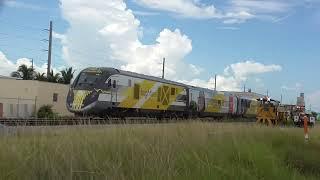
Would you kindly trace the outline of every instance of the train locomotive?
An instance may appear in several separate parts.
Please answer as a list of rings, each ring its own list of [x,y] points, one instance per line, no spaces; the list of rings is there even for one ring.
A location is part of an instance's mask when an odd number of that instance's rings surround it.
[[[199,87],[192,86],[156,77],[105,67],[92,67],[82,70],[71,85],[68,93],[66,105],[68,110],[78,116],[111,117],[142,117],[171,118],[184,117],[182,118],[203,117],[212,117],[216,118],[229,117],[255,117],[257,112],[258,102],[256,99],[237,95],[233,92],[217,91]]]

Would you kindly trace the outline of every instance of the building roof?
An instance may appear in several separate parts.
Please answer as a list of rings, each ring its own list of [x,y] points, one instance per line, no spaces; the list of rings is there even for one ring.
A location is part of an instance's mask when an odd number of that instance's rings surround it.
[[[22,78],[11,77],[9,76],[0,75],[0,79],[15,79],[18,80]]]

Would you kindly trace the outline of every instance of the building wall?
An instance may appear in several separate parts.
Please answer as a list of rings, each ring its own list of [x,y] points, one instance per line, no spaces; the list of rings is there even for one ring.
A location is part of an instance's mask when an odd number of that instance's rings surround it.
[[[2,117],[29,117],[35,114],[39,108],[43,105],[53,105],[53,110],[60,115],[65,116],[73,115],[67,111],[66,106],[66,97],[68,92],[69,86],[61,84],[44,82],[29,80],[20,80],[12,79],[0,78],[0,109],[2,105]],[[53,100],[53,95],[55,92],[57,95],[57,100],[55,103]]]
[[[37,108],[39,108],[38,104],[41,105],[48,104],[53,105],[53,110],[61,115],[65,116],[73,115],[67,110],[66,105],[66,100],[69,88],[69,85],[58,84],[56,83],[40,82],[39,80],[38,84],[39,82],[37,93]],[[56,94],[56,98],[54,101],[54,94]]]

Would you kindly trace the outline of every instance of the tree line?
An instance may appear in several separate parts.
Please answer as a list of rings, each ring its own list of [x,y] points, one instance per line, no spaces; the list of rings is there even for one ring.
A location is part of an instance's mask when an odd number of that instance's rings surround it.
[[[33,80],[44,81],[48,82],[66,84],[70,84],[71,81],[75,72],[72,67],[67,68],[61,71],[59,72],[61,73],[54,73],[53,70],[46,76],[46,74],[35,71],[35,68],[29,67],[27,65],[23,64],[18,67],[17,71],[12,72],[10,76],[13,77],[20,78],[24,80]]]

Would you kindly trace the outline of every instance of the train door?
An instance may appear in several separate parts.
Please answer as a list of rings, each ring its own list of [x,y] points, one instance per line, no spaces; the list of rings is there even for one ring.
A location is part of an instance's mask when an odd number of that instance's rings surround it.
[[[189,103],[189,109],[193,111],[197,111],[198,109],[198,102],[199,94],[199,90],[193,89],[190,88],[189,91],[189,100],[188,105]]]
[[[0,118],[4,117],[3,116],[3,105],[4,104],[0,103]]]
[[[200,91],[199,93],[198,102],[198,110],[199,112],[203,112],[205,109],[205,96],[204,91]]]
[[[234,112],[234,97],[233,96],[229,96],[229,114],[233,114]]]
[[[118,101],[118,97],[117,86],[118,86],[117,81],[118,76],[113,76],[111,79],[111,101],[113,104],[117,102]]]

